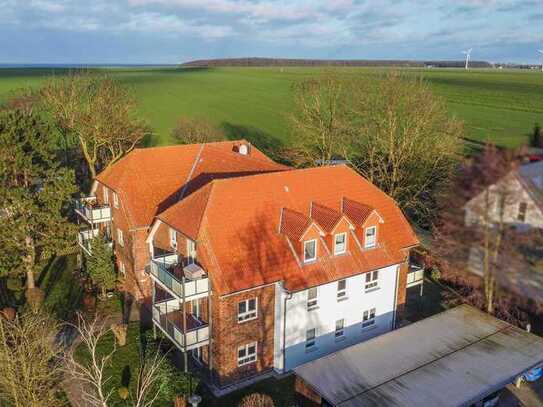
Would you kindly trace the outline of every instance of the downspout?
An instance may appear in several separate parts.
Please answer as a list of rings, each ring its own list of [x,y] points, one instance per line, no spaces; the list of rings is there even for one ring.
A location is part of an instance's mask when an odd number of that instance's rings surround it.
[[[287,301],[292,298],[292,293],[288,293],[285,297],[283,301],[284,302],[283,319],[283,341],[282,345],[283,349],[283,373],[287,372],[286,371],[286,317]]]
[[[397,302],[399,285],[400,267],[402,266],[397,266],[396,271],[395,287],[394,296],[394,310],[392,324],[392,330],[396,329],[397,309]]]

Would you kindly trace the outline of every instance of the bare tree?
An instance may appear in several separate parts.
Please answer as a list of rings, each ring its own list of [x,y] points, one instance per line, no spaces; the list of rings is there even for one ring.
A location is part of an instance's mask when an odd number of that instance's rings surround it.
[[[172,131],[171,135],[174,141],[179,144],[192,144],[205,143],[224,140],[225,136],[223,131],[208,120],[200,118],[181,117],[177,122],[176,126]]]
[[[60,406],[64,405],[58,394],[58,386],[62,377],[62,370],[59,356],[61,352],[54,342],[54,335],[58,330],[59,326],[55,321],[45,314],[40,312],[34,313],[28,312],[17,316],[12,322],[0,317],[0,405],[4,405],[4,402],[13,407],[25,407]]]
[[[63,357],[66,375],[81,383],[82,400],[88,405],[99,407],[107,407],[110,398],[112,394],[112,390],[106,390],[106,384],[111,379],[107,375],[107,366],[110,362],[116,350],[115,341],[113,341],[110,352],[102,353],[99,345],[106,335],[110,334],[110,329],[106,328],[105,324],[100,322],[96,319],[90,322],[86,321],[81,314],[78,314],[78,321],[77,325],[73,325],[78,334],[79,338],[71,348],[67,349]],[[75,354],[79,346],[82,346],[88,355],[88,360],[83,361]]]
[[[147,355],[142,354],[140,358],[140,367],[139,365],[135,394],[133,401],[133,407],[152,407],[154,404],[161,394],[161,383],[163,379],[168,379],[163,377],[164,369],[167,362],[165,353],[161,353],[159,349],[155,349],[152,353]]]
[[[520,233],[515,227],[511,227],[508,211],[512,206],[518,207],[518,187],[514,173],[516,165],[512,158],[499,151],[493,146],[488,145],[481,156],[476,158],[461,169],[455,185],[444,198],[442,204],[442,215],[434,231],[434,252],[443,259],[444,277],[457,286],[470,303],[513,322],[519,319],[519,301],[510,298],[513,293],[504,292],[499,288],[507,283],[507,276],[518,270],[528,267],[527,261],[524,255],[526,246],[535,244],[538,239],[534,234]]]
[[[351,144],[346,154],[355,168],[389,195],[408,213],[423,223],[428,223],[429,216],[433,214],[438,194],[448,183],[457,164],[462,146],[462,123],[455,119],[449,117],[443,100],[434,95],[427,84],[421,79],[392,71],[381,77],[356,79],[351,88],[353,94],[350,105],[351,137]]]
[[[52,79],[41,89],[40,96],[45,108],[52,114],[55,124],[65,137],[75,136],[83,156],[87,164],[91,179],[95,178],[98,170],[107,168],[136,147],[149,132],[148,127],[135,117],[136,103],[129,91],[114,80],[106,76],[77,73]]]
[[[303,165],[328,165],[331,160],[343,154],[346,138],[348,132],[346,119],[345,80],[334,71],[329,71],[315,79],[309,79],[294,84],[294,92],[295,108],[291,118],[292,131],[295,135],[295,153],[291,150],[289,156],[295,160],[294,164]]]

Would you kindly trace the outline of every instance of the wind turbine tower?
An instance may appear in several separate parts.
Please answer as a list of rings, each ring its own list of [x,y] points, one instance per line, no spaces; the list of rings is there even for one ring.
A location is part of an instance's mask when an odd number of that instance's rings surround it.
[[[468,49],[470,50],[462,51],[462,53],[466,55],[465,64],[465,68],[466,70],[469,69],[469,64],[471,53],[473,49],[473,48]]]
[[[542,54],[542,59],[543,57],[543,50],[539,50],[538,52]],[[543,61],[542,64],[541,69],[543,73]]]

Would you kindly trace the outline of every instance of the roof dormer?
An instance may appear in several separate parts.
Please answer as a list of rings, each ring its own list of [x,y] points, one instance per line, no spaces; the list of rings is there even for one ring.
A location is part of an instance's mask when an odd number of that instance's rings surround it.
[[[315,222],[312,219],[301,213],[284,207],[281,211],[281,215],[279,228],[279,232],[287,237],[292,247],[301,263],[311,263],[317,260],[319,256],[319,252],[326,249],[320,247],[321,238],[326,235],[325,231]]]
[[[313,202],[312,201],[310,209],[310,217],[326,232],[325,241],[331,254],[336,255],[341,255],[346,253],[348,249],[349,231],[355,229],[354,225],[351,222],[345,215],[338,211],[323,205]]]
[[[378,246],[378,240],[380,225],[385,222],[376,209],[365,204],[343,197],[341,206],[342,211],[355,226],[355,234],[363,249],[371,249]]]

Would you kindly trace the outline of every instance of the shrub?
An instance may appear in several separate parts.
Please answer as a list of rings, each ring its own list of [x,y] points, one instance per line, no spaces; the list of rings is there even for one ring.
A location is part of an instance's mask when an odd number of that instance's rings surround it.
[[[129,391],[128,388],[123,386],[118,389],[118,393],[119,397],[121,400],[125,400],[127,399],[129,395]]]
[[[39,309],[44,301],[45,297],[44,291],[37,287],[35,287],[27,290],[26,295],[28,304],[30,305],[31,309],[35,311]]]
[[[436,266],[433,266],[430,271],[430,276],[433,280],[438,281],[442,278],[440,269]]]
[[[239,404],[238,407],[274,407],[274,403],[271,397],[268,395],[258,393],[254,393],[244,397]]]

